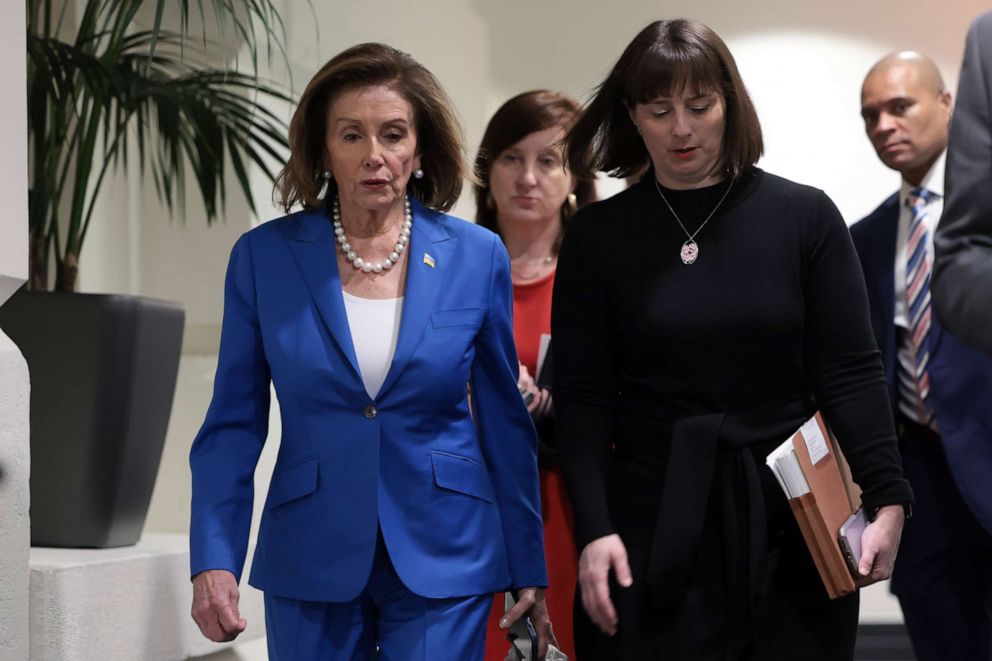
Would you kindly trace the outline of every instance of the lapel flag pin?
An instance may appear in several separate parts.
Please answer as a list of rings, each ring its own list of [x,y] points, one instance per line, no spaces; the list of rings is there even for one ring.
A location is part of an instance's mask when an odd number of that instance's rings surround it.
[[[423,263],[431,268],[435,268],[435,260],[432,256],[425,252],[423,258]]]

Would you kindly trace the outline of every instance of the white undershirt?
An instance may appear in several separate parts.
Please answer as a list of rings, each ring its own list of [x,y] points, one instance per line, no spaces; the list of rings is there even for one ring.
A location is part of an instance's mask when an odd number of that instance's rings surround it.
[[[914,373],[915,353],[909,334],[908,307],[906,288],[906,280],[909,225],[911,220],[911,211],[905,202],[914,186],[903,180],[899,193],[899,216],[896,243],[896,255],[894,267],[895,302],[894,323],[900,330],[897,335],[897,355],[900,368],[897,375],[904,382],[899,389],[901,396],[899,402],[900,411],[912,420],[918,421],[922,403],[915,381],[910,375]],[[927,216],[926,221],[929,232],[929,241],[926,247],[932,259],[933,253],[933,236],[943,209],[945,155],[942,153],[921,182],[919,186],[937,195],[926,205]]]
[[[399,331],[404,297],[385,299],[370,299],[360,298],[343,291],[344,302],[353,344],[362,378],[367,392],[373,399],[377,396],[389,370],[395,352]]]

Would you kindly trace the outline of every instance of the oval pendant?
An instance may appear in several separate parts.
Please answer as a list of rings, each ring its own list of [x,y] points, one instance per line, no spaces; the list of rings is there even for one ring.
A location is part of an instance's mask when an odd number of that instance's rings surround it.
[[[680,254],[681,259],[684,264],[689,265],[693,264],[697,259],[699,252],[698,246],[694,240],[687,240],[682,246]]]

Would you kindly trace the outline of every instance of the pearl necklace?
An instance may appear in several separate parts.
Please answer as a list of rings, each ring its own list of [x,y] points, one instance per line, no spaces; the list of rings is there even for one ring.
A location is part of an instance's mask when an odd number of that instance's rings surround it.
[[[405,216],[397,242],[389,255],[385,260],[378,262],[365,260],[358,256],[348,241],[342,225],[339,199],[335,197],[332,207],[333,226],[336,239],[347,261],[351,263],[353,267],[366,273],[379,273],[387,271],[399,261],[406,248],[410,238],[412,225],[412,210],[409,198],[405,198]]]
[[[711,219],[727,197],[733,184],[732,179],[723,195],[710,213],[694,232],[690,233],[680,219],[662,192],[661,186],[657,179],[654,180],[659,195],[687,237],[687,239],[682,245],[680,252],[680,257],[684,265],[691,265],[697,260],[699,253],[698,244],[694,241],[694,237],[701,231],[707,222]]]

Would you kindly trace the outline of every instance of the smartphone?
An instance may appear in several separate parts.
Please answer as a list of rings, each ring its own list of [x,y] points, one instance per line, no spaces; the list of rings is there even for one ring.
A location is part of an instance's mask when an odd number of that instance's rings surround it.
[[[513,624],[508,630],[507,637],[518,657],[522,661],[532,661],[536,659],[536,653],[538,646],[536,627],[530,615],[525,615]],[[545,661],[569,661],[568,656],[554,645],[549,643]],[[516,595],[514,591],[505,592],[504,603],[505,610],[509,610],[516,602]]]
[[[532,618],[528,615],[524,615],[511,625],[507,632],[506,638],[511,644],[520,659],[527,660],[532,659],[537,649],[537,634]],[[504,596],[504,610],[508,611],[516,604],[517,591],[507,591]]]
[[[538,648],[536,629],[529,615],[525,616],[512,625],[507,636],[511,643],[520,661],[536,661],[536,652]],[[544,661],[568,661],[568,656],[553,644],[549,643]]]
[[[861,576],[858,567],[861,555],[861,541],[862,535],[867,525],[867,521],[863,509],[859,508],[842,525],[839,530],[838,537],[839,544],[847,562],[849,568],[854,576]]]
[[[538,647],[537,632],[532,619],[529,615],[525,615],[517,621],[522,624],[526,635],[519,637],[528,641],[527,645],[527,649],[523,658],[529,661],[535,658]],[[518,648],[522,653],[524,650]],[[511,631],[514,629],[511,626]]]

